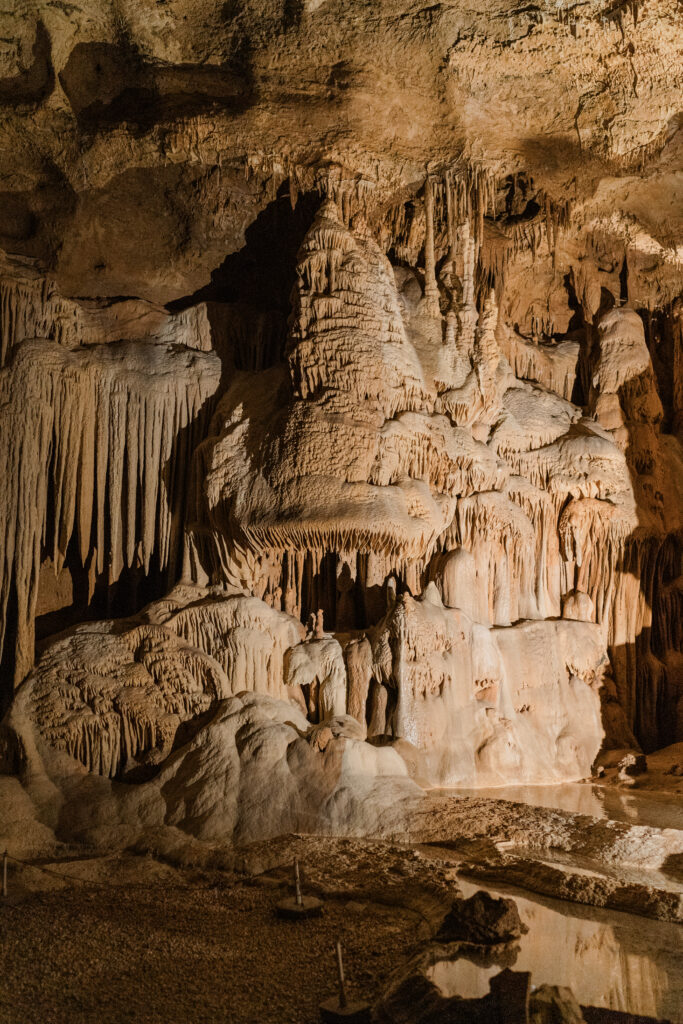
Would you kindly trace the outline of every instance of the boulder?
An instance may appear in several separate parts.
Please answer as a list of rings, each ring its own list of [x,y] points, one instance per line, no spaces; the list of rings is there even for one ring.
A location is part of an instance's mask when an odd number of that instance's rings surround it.
[[[489,945],[509,942],[519,938],[524,930],[515,902],[511,899],[493,897],[483,889],[467,899],[455,900],[440,927],[436,937],[441,942],[465,942],[480,945]]]

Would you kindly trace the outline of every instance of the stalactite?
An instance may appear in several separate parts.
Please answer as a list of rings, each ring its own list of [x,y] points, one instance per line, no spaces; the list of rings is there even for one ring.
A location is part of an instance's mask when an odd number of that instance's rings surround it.
[[[472,553],[475,560],[477,577],[483,580],[488,593],[488,610],[490,622],[499,625],[507,625],[527,614],[535,592],[535,551],[536,539],[531,523],[521,509],[500,492],[490,491],[459,499],[452,529],[453,537],[451,542],[461,546]]]
[[[303,640],[303,629],[295,620],[254,597],[236,596],[222,596],[212,592],[197,594],[198,600],[169,615],[158,613],[154,604],[146,612],[189,644],[215,659],[225,674],[230,693],[246,690],[267,694],[287,701],[291,695],[285,685],[283,664],[286,651]],[[164,603],[172,604],[174,592]]]
[[[343,594],[349,629],[378,622],[390,584],[416,595],[423,593],[434,556],[448,558],[458,549],[475,567],[476,586],[485,591],[489,619],[502,627],[520,619],[560,615],[568,595],[583,595],[614,650],[631,647],[617,681],[627,712],[645,735],[651,701],[664,701],[670,643],[681,639],[669,622],[680,604],[670,556],[639,525],[631,477],[653,472],[656,410],[648,399],[646,378],[605,383],[614,361],[591,369],[598,426],[566,401],[514,379],[509,367],[570,399],[575,379],[576,343],[531,346],[499,321],[494,289],[516,253],[546,243],[553,254],[570,212],[541,193],[537,219],[509,227],[503,213],[497,222],[495,178],[480,166],[425,182],[424,202],[378,208],[373,183],[336,165],[307,171],[306,182],[327,196],[298,253],[292,314],[280,365],[281,321],[234,316],[226,329],[240,374],[222,400],[211,436],[196,454],[184,552],[185,570],[252,595],[226,597],[222,609],[179,609],[163,620],[180,637],[218,660],[229,692],[241,683],[287,699],[279,685],[286,646],[297,646],[298,628],[279,609],[299,618],[322,609],[326,629],[333,629]],[[47,548],[58,571],[73,536],[84,559],[115,581],[125,566],[178,565],[188,465],[212,391],[202,389],[216,369],[211,361],[157,369],[155,352],[171,364],[170,349],[148,344],[139,368],[133,346],[111,345],[98,358],[39,342],[41,373],[32,404],[30,436],[38,453],[30,472],[28,431],[4,467],[14,489],[12,504],[39,509],[36,528],[22,531],[19,516],[4,524],[8,602],[16,601],[22,623],[30,622],[41,550]],[[111,734],[78,727],[65,743],[86,763],[107,766],[166,741],[153,716],[130,705]],[[450,309],[434,343],[426,345],[418,274],[408,267],[392,268],[375,239],[402,238],[414,266],[425,249],[425,294],[438,308],[437,263]],[[5,372],[6,390],[30,393],[21,344]],[[551,302],[534,305],[533,331],[538,341],[553,329]],[[632,436],[616,418],[616,398],[638,412]],[[234,598],[236,608],[254,600],[258,613],[247,620],[226,610]],[[582,306],[594,313],[596,289],[576,286]],[[288,163],[289,185],[305,179]],[[25,628],[21,657],[33,649]],[[338,583],[346,568],[352,585],[345,590]],[[281,172],[271,164],[264,188]],[[183,688],[177,708],[190,706]],[[266,174],[256,160],[250,174]],[[155,386],[139,385],[146,372]]]
[[[434,241],[434,216],[433,183],[428,176],[424,188],[426,225],[425,244],[425,297],[432,311],[438,315],[438,288],[436,283]]]
[[[456,263],[456,203],[451,173],[449,170],[446,174],[445,186],[446,194],[447,224],[447,232],[449,251],[448,257],[454,268]]]
[[[7,364],[15,347],[25,340],[38,337],[51,339],[60,344],[71,345],[79,342],[83,333],[83,328],[80,308],[76,303],[62,298],[49,279],[26,270],[23,274],[16,266],[6,270],[7,276],[3,276],[3,268],[0,264],[0,368]]]
[[[497,342],[517,378],[535,382],[566,399],[571,400],[577,376],[577,368],[579,353],[579,343],[570,341],[551,346],[538,346],[530,343],[506,325],[499,322],[497,329]]]
[[[508,270],[513,254],[513,244],[512,239],[503,236],[488,239],[482,248],[477,266],[476,282],[476,294],[482,301],[491,290],[495,290],[499,294],[503,294]]]
[[[4,418],[2,454],[5,495],[0,507],[1,528],[0,578],[5,581],[0,629],[0,646],[5,639],[8,594],[15,593],[19,610],[16,643],[15,683],[22,679],[33,661],[33,619],[42,546],[48,544],[56,572],[62,567],[70,540],[75,535],[83,562],[93,554],[100,574],[106,569],[112,583],[125,567],[139,562],[147,574],[154,554],[161,569],[174,573],[181,553],[180,514],[185,498],[188,451],[198,443],[207,424],[211,398],[220,382],[220,365],[218,357],[173,346],[120,344],[70,351],[48,342],[33,341],[20,346],[11,365],[0,374]]]

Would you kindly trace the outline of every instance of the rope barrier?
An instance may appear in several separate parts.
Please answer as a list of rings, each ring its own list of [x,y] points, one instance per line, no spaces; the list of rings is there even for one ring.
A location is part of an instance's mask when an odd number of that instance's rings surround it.
[[[120,889],[120,884],[104,879],[97,881],[87,879],[28,862],[13,856],[6,851],[3,855],[2,880],[2,898],[8,897],[7,875],[8,861],[59,879],[65,882],[71,881],[95,888],[113,888]],[[328,898],[342,897],[348,899],[349,897],[368,898],[367,893],[363,890],[354,889],[337,891],[330,889],[324,884],[314,888]],[[291,860],[287,860],[270,865],[260,872],[253,874],[246,879],[246,884],[262,876],[291,865]],[[429,924],[431,918],[419,907],[410,902],[403,905]],[[387,899],[375,893],[373,900],[379,904],[394,905],[396,901]],[[300,886],[298,858],[295,858],[295,887],[300,893]],[[306,834],[298,833],[289,833],[290,838],[306,838]]]
[[[3,859],[3,896],[7,896],[7,862],[11,861],[22,866],[60,879],[60,880],[77,882],[84,885],[97,886],[111,886],[118,887],[112,883],[105,880],[99,881],[94,881],[86,879],[73,875],[56,871],[50,868],[24,861],[5,852]]]

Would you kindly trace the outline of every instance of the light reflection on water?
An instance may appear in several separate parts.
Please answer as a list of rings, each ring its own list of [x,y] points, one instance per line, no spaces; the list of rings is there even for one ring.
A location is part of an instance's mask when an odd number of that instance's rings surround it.
[[[547,899],[531,899],[514,889],[490,889],[486,889],[495,895],[505,894],[512,896],[529,931],[516,942],[519,951],[512,970],[531,972],[534,986],[546,983],[570,987],[580,1004],[653,1017],[680,1019],[683,1002],[683,928],[677,925],[654,921],[618,912],[600,910]],[[483,968],[466,960],[438,962],[430,971],[430,976],[444,994],[475,998],[487,995],[490,977],[499,972],[501,967]],[[458,882],[466,897],[482,887],[459,877]]]
[[[444,789],[432,791],[438,794],[508,800],[541,807],[545,807],[633,824],[659,828],[683,829],[683,801],[677,796],[665,796],[637,790],[628,791],[582,783],[567,783],[547,786],[521,785],[479,789]]]

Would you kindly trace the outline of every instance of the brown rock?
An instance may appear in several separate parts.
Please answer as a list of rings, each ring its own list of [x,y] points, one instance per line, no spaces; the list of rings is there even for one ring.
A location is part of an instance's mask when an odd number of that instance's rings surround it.
[[[454,901],[436,936],[437,940],[443,942],[465,942],[481,945],[487,945],[510,942],[520,937],[524,929],[515,903],[512,899],[492,897],[487,891],[480,890],[469,898]]]

